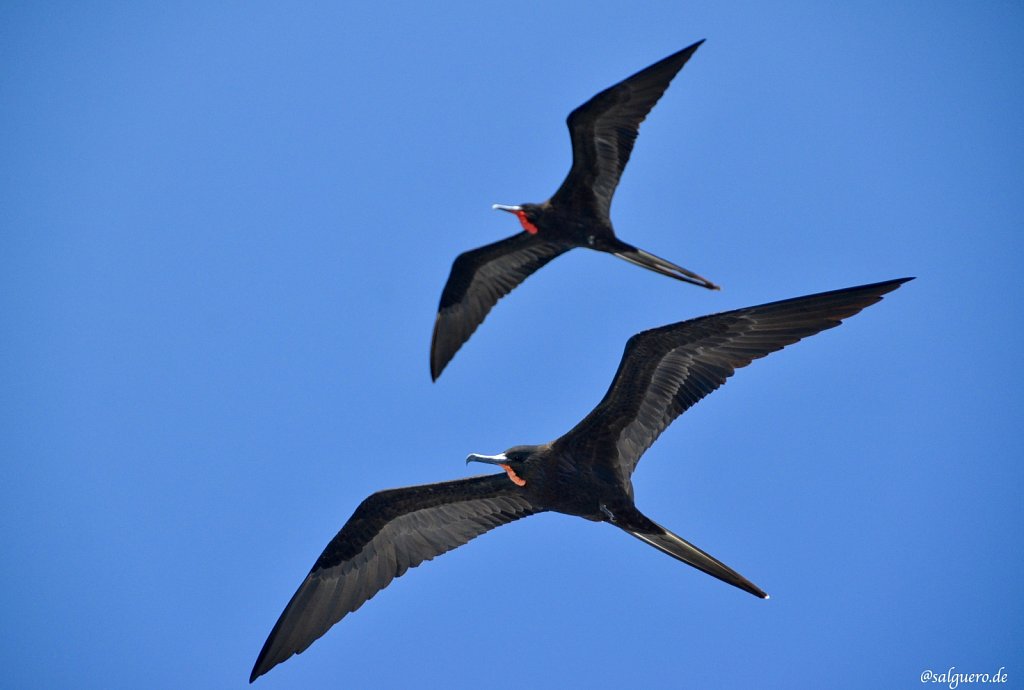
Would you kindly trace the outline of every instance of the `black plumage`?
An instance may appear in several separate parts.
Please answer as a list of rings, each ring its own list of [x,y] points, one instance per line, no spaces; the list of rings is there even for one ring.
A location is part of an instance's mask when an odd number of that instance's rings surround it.
[[[557,193],[544,203],[493,207],[516,214],[524,228],[521,233],[459,255],[452,265],[450,276],[442,292],[431,343],[430,364],[432,378],[436,380],[459,348],[466,342],[498,300],[555,257],[577,246],[612,253],[620,258],[669,277],[711,289],[719,287],[699,275],[620,240],[615,235],[610,218],[611,198],[632,152],[639,126],[673,79],[703,40],[667,57],[594,96],[570,114],[567,121],[572,143],[573,164]]]
[[[253,668],[251,681],[295,653],[300,653],[338,621],[410,568],[459,546],[493,528],[541,511],[556,511],[614,525],[679,560],[757,596],[767,597],[762,590],[732,569],[643,515],[635,506],[631,477],[642,454],[678,415],[724,383],[738,368],[806,337],[835,326],[910,279],[900,279],[782,301],[694,319],[638,333],[629,340],[612,383],[600,403],[570,431],[548,444],[515,447],[495,456],[470,455],[469,460],[500,465],[506,473],[383,491],[367,497],[323,552],[275,624]]]

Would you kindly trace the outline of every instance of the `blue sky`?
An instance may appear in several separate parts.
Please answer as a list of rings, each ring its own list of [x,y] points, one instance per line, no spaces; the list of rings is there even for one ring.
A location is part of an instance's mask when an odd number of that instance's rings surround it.
[[[765,603],[683,565],[607,526],[549,514],[504,527],[407,574],[309,648],[258,681],[259,687],[514,687],[917,686],[922,671],[1007,672],[1013,685],[1023,679],[1021,326],[1024,202],[1024,8],[1018,2],[788,3],[499,3],[224,4],[5,3],[0,10],[0,550],[0,661],[11,687],[242,687],[268,631],[321,549],[366,495],[379,489],[467,476],[465,454],[551,440],[569,429],[598,402],[632,333],[697,315],[910,274],[919,278],[844,325],[754,364],[677,421],[646,455],[634,478],[639,508],[749,577],[773,596]],[[571,159],[564,116],[599,90],[702,37],[707,39],[645,122],[611,212],[620,237],[721,283],[722,293],[702,292],[583,249],[559,258],[502,301],[435,385],[428,376],[428,347],[437,301],[454,256],[519,229],[489,204],[544,200],[559,185]]]

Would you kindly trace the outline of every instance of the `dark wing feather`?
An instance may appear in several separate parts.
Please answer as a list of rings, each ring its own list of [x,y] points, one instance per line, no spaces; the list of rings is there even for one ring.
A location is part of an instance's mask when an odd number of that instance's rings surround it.
[[[674,77],[701,44],[702,40],[638,72],[632,76],[599,93],[571,113],[567,120],[572,142],[573,164],[566,178],[552,199],[553,204],[571,208],[575,199],[592,191],[597,210],[607,219],[612,197],[631,154],[640,124],[660,98]],[[586,198],[585,203],[590,204],[592,199]]]
[[[572,247],[567,243],[543,241],[525,231],[500,241],[463,253],[456,258],[441,297],[432,338],[430,360],[432,378],[436,380],[456,352],[469,338],[499,299],[507,294],[529,276],[554,258]]]
[[[294,654],[300,653],[346,615],[356,609],[408,569],[466,543],[480,534],[536,512],[517,487],[503,474],[377,492],[362,502],[350,519],[325,549],[284,610],[269,636],[253,668],[250,682]]]
[[[591,413],[554,444],[571,451],[578,460],[610,458],[614,470],[626,486],[641,456],[676,417],[721,385],[739,368],[795,342],[834,326],[870,305],[911,278],[906,278],[791,299],[703,317],[642,332],[629,339],[618,370],[606,395]]]

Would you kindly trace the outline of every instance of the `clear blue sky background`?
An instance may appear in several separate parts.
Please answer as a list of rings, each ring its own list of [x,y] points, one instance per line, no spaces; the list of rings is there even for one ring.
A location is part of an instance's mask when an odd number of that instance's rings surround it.
[[[466,476],[465,454],[551,440],[567,430],[599,401],[633,332],[707,313],[910,274],[919,278],[845,325],[754,364],[675,423],[647,454],[634,477],[640,508],[749,577],[773,596],[765,603],[672,560],[610,527],[550,514],[502,528],[401,578],[305,652],[258,681],[259,687],[541,687],[918,686],[922,670],[1007,671],[1012,685],[1024,683],[1022,293],[1024,258],[1024,6],[1017,2],[729,3],[595,3],[190,3],[3,3],[0,14],[0,666],[10,687],[241,688],[271,626],[319,552],[363,497],[378,489]],[[644,124],[611,213],[621,237],[723,284],[721,294],[685,286],[582,249],[549,265],[502,302],[435,385],[429,381],[427,351],[438,297],[456,254],[516,232],[518,223],[489,204],[544,200],[562,180],[571,156],[564,116],[597,91],[699,38],[707,39]]]

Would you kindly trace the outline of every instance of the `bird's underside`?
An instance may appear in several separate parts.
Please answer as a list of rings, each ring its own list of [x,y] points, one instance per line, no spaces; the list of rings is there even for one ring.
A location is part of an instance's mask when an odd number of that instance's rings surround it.
[[[685,268],[619,240],[612,229],[610,210],[613,195],[632,152],[641,124],[672,81],[703,41],[698,42],[657,62],[601,92],[571,112],[567,119],[573,156],[571,168],[555,194],[546,203],[512,206],[497,204],[493,207],[516,214],[524,231],[505,239],[458,255],[441,295],[431,342],[430,365],[432,379],[436,380],[454,355],[478,327],[498,301],[535,272],[562,253],[576,247],[587,247],[614,255],[633,264],[680,281],[715,290],[716,284]]]
[[[250,681],[310,645],[337,622],[409,569],[459,546],[496,527],[539,512],[553,510],[609,522],[663,552],[721,580],[760,597],[767,597],[761,589],[716,559],[642,515],[633,504],[631,476],[644,452],[676,417],[722,384],[740,367],[821,331],[834,327],[911,279],[900,279],[776,302],[702,317],[645,331],[630,338],[607,393],[594,409],[572,429],[548,445],[514,447],[496,456],[472,455],[470,459],[501,466],[505,473],[377,492],[365,500],[321,554],[274,626],[255,664]]]

